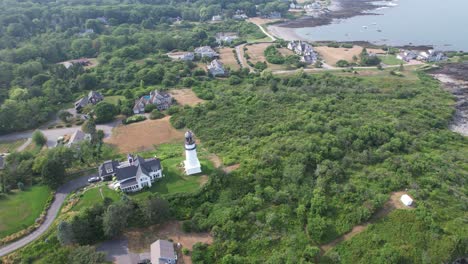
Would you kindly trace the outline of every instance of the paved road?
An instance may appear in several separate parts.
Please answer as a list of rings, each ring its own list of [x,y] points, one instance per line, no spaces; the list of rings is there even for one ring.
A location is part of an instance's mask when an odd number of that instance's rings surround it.
[[[77,130],[81,128],[80,126],[74,126],[76,127],[49,129],[39,129],[47,138],[47,145],[49,148],[54,147],[56,143],[58,138],[64,135],[69,134],[73,134]],[[0,136],[0,141],[13,141],[21,139],[26,139],[31,138],[32,134],[35,130],[28,130],[30,131],[18,132]],[[104,130],[105,138],[110,136],[114,127],[121,123],[121,120],[115,120],[115,121],[108,123],[95,126],[99,130]]]
[[[117,239],[110,240],[102,243],[97,247],[96,251],[101,251],[106,253],[106,260],[116,264],[136,264],[142,260],[146,259],[150,259],[150,254],[149,250],[150,246],[148,243],[148,251],[141,253],[135,253],[130,251],[128,247],[128,240],[124,238],[119,238]]]
[[[65,199],[69,194],[75,190],[88,184],[87,179],[97,175],[93,175],[83,176],[79,178],[72,180],[58,188],[56,192],[54,200],[47,212],[45,221],[40,227],[30,234],[26,236],[21,239],[1,248],[0,249],[0,257],[1,257],[21,248],[39,238],[43,234],[47,231],[47,229],[51,226],[57,215]]]

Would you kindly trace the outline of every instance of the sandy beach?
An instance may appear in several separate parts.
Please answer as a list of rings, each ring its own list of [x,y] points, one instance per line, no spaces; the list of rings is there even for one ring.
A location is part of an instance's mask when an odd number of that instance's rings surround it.
[[[269,33],[277,38],[283,39],[288,41],[297,40],[307,40],[303,38],[302,38],[298,35],[295,33],[295,29],[293,28],[282,27],[275,25],[271,25],[267,27],[267,29]]]

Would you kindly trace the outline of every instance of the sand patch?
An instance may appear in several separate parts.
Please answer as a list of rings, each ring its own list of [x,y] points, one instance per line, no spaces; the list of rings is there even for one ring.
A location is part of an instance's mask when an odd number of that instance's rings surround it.
[[[363,49],[363,47],[355,45],[353,48],[335,48],[324,46],[320,46],[315,48],[315,49],[325,61],[328,65],[336,65],[336,62],[340,60],[345,60],[349,62],[353,62],[353,56],[359,57],[359,56]],[[385,54],[385,51],[378,49],[366,49],[370,52],[377,54]]]
[[[223,169],[225,173],[229,173],[239,168],[240,166],[240,164],[233,164],[235,165],[228,166]]]
[[[194,106],[200,103],[206,102],[202,99],[198,98],[192,90],[188,88],[185,89],[179,89],[171,90],[170,93],[176,100],[179,104],[184,105]]]
[[[170,117],[168,116],[158,120],[147,120],[140,122],[127,125],[121,125],[113,129],[111,137],[104,140],[105,142],[118,148],[120,153],[127,153],[136,152],[153,149],[153,145],[157,145],[182,140],[184,137],[184,133],[173,128],[169,121]]]
[[[220,60],[224,65],[228,67],[232,70],[236,70],[240,69],[240,67],[236,59],[235,49],[227,47],[228,48],[223,48],[219,49]]]

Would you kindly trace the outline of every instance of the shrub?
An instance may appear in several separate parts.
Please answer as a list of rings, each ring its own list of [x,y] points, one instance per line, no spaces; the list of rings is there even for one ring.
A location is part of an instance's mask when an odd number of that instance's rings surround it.
[[[145,113],[149,113],[156,109],[156,106],[153,104],[149,104],[145,105],[144,109]]]
[[[137,115],[130,117],[122,121],[124,122],[121,123],[125,124],[129,124],[138,122],[143,121],[147,119],[145,116],[140,115]]]
[[[155,109],[150,113],[150,117],[149,117],[151,120],[160,119],[164,117],[165,115],[163,113],[156,109]]]
[[[186,248],[184,248],[183,247],[182,252],[184,255],[189,255],[190,254],[190,250]]]
[[[268,62],[274,64],[283,64],[285,61],[285,59],[273,44],[265,49],[264,54]]]
[[[39,146],[43,146],[47,141],[47,139],[43,133],[41,131],[37,130],[32,134],[32,140],[35,144]]]
[[[344,48],[353,48],[353,44],[349,43],[343,43],[342,46]]]
[[[349,65],[349,63],[345,60],[339,60],[338,62],[337,60],[336,66],[341,67],[348,67]]]
[[[24,191],[25,189],[25,187],[23,183],[22,182],[18,182],[17,185],[19,190]]]

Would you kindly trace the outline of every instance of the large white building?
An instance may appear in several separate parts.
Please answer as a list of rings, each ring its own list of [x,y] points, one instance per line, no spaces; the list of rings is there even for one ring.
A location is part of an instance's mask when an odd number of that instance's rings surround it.
[[[187,131],[185,134],[185,150],[186,158],[184,162],[185,171],[187,175],[191,175],[193,174],[200,173],[201,171],[201,166],[197,156],[196,145],[193,133],[191,131]]]

